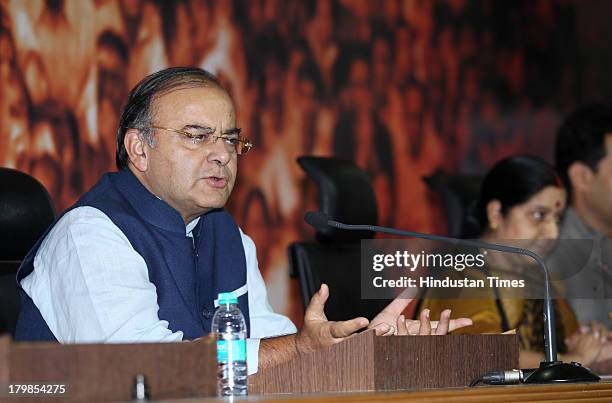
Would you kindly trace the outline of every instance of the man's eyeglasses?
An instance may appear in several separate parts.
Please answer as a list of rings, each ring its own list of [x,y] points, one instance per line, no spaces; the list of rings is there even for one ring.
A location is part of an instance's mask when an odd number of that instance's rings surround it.
[[[211,142],[214,143],[219,139],[221,139],[226,147],[228,152],[237,154],[238,155],[244,155],[252,148],[253,144],[246,138],[239,136],[241,129],[238,128],[229,133],[218,135],[213,134],[215,129],[199,127],[193,127],[183,130],[168,128],[157,126],[149,126],[153,129],[163,130],[173,132],[180,134],[191,141],[196,146],[204,145]]]

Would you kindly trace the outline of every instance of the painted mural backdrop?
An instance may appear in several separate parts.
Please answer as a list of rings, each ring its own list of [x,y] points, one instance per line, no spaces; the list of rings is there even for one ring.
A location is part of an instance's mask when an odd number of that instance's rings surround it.
[[[106,171],[114,169],[115,129],[126,93],[146,74],[173,65],[198,65],[218,75],[230,91],[237,105],[239,124],[256,147],[239,162],[239,180],[229,206],[237,220],[254,239],[273,305],[300,323],[301,307],[295,284],[288,280],[286,248],[291,241],[313,237],[302,221],[303,209],[313,205],[314,194],[294,160],[302,154],[349,157],[370,174],[379,198],[381,224],[441,233],[445,224],[435,198],[427,190],[420,178],[436,171],[480,173],[503,156],[524,151],[550,158],[552,140],[561,115],[585,98],[585,87],[597,92],[603,84],[590,82],[584,76],[604,78],[601,59],[586,57],[579,41],[591,43],[596,52],[601,42],[590,17],[597,18],[600,2],[542,1],[517,1],[329,0],[309,1],[271,0],[229,1],[184,0],[176,1],[120,0],[1,0],[0,5],[0,165],[20,169],[38,178],[51,193],[58,211],[68,206]]]

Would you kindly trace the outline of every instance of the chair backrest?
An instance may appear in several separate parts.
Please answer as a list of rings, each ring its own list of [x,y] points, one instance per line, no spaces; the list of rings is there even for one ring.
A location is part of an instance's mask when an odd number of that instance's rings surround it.
[[[20,298],[16,281],[15,276],[20,263],[19,261],[0,261],[0,334],[7,333],[14,334],[16,323],[20,308]]]
[[[368,231],[343,231],[330,228],[323,231],[317,231],[316,236],[317,241],[297,242],[290,245],[288,251],[290,272],[298,278],[305,308],[323,282],[329,285],[331,293],[325,311],[329,320],[345,320],[358,316],[373,317],[386,305],[387,301],[381,300],[365,300],[361,298],[360,240],[373,238],[374,234]],[[378,213],[375,194],[368,175],[351,162],[335,158],[313,157],[300,157],[297,162],[314,182],[318,190],[319,209],[333,218],[346,223],[376,225]]]
[[[20,304],[15,275],[21,261],[54,219],[55,215],[53,205],[49,195],[42,184],[32,177],[22,172],[8,168],[0,167],[0,333],[7,332],[13,333],[19,310]]]
[[[460,238],[465,236],[465,229],[466,220],[478,197],[483,179],[483,176],[471,175],[449,175],[439,172],[433,175],[422,178],[430,189],[439,195],[443,204],[446,213],[448,226],[448,236]]]
[[[27,174],[13,169],[0,167],[0,260],[21,260],[53,221],[55,216],[53,205],[50,197],[43,185],[34,178]]]
[[[376,225],[378,212],[376,198],[369,175],[349,161],[331,157],[298,157],[298,163],[316,185],[318,192],[319,209],[333,219],[350,224],[363,224]],[[322,242],[332,242],[355,241],[367,238],[371,238],[375,235],[368,231],[347,231],[329,228],[323,231],[318,231],[316,235],[318,240]]]

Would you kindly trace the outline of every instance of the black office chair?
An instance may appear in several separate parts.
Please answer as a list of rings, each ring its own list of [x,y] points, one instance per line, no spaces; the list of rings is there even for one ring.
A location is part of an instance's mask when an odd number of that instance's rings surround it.
[[[478,197],[483,177],[474,175],[450,175],[439,172],[423,178],[424,181],[432,191],[436,192],[441,198],[446,213],[448,225],[448,236],[461,238],[466,236],[466,220]]]
[[[361,315],[371,319],[389,302],[385,300],[365,300],[361,298],[360,240],[373,238],[374,234],[369,231],[347,231],[330,228],[316,232],[316,241],[292,243],[288,249],[290,274],[298,278],[305,308],[323,281],[330,287],[330,296],[326,305],[325,313],[329,320],[347,320]],[[377,206],[375,194],[368,175],[351,162],[335,158],[311,157],[300,157],[297,161],[318,188],[319,208],[333,219],[351,224],[377,224]]]
[[[49,195],[42,184],[32,177],[22,172],[8,168],[0,167],[0,333],[7,332],[13,334],[20,306],[18,291],[15,276],[21,261],[54,219],[55,215],[53,205]]]

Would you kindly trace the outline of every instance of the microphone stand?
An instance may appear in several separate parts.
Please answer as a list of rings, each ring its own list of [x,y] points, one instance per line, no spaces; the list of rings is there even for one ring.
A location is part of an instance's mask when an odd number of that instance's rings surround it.
[[[549,271],[545,262],[539,255],[527,249],[472,240],[461,239],[402,230],[372,225],[362,225],[346,224],[330,219],[324,212],[306,212],[305,221],[317,229],[324,225],[344,230],[370,231],[436,241],[441,241],[453,244],[525,255],[534,259],[544,272],[545,288],[543,317],[544,321],[544,340],[545,360],[541,362],[539,367],[524,379],[522,383],[531,383],[538,384],[547,383],[598,382],[600,378],[579,363],[565,363],[557,359],[555,316],[552,306]]]

